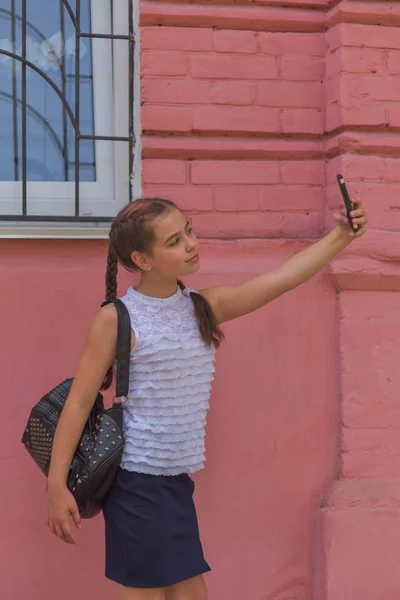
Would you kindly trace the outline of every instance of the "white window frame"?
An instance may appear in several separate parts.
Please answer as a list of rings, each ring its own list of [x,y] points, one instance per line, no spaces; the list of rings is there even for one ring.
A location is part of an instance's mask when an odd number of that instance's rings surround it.
[[[93,222],[78,223],[13,221],[0,221],[0,238],[104,238],[108,236],[109,224],[95,221],[97,217],[114,215],[127,203],[129,195],[129,165],[128,142],[96,141],[95,146],[97,180],[93,182],[80,182],[80,216],[93,218]],[[94,119],[96,136],[128,137],[129,122],[128,89],[128,41],[92,38]],[[54,216],[74,214],[75,198],[75,182],[33,182],[27,181],[29,210],[37,215],[49,215]],[[135,53],[134,58],[134,122],[135,132],[133,187],[133,199],[141,196],[141,183],[140,104],[139,100],[140,84],[140,72],[139,67],[140,45],[138,29],[139,0],[134,0]],[[0,214],[18,214],[21,210],[22,182],[0,182]],[[91,0],[92,33],[110,33],[110,0]],[[113,3],[114,11],[113,17],[115,34],[128,35],[128,0],[119,0]],[[110,52],[113,43],[114,53]],[[81,38],[83,43],[88,38]]]

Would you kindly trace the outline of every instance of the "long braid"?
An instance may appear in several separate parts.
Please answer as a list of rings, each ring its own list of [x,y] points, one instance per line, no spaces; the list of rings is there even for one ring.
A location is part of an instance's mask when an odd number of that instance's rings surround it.
[[[111,240],[109,246],[107,260],[107,266],[105,279],[106,285],[106,300],[113,300],[117,298],[117,283],[118,263],[117,256],[115,252]]]
[[[105,296],[106,300],[104,304],[108,301],[113,300],[117,298],[117,281],[118,263],[117,256],[114,250],[111,240],[110,240],[107,259],[107,266],[105,278],[106,288],[106,294]],[[102,383],[101,390],[106,390],[110,388],[113,381],[113,371],[112,366],[108,370]]]
[[[199,293],[190,293],[190,296],[194,305],[196,319],[202,339],[210,346],[212,343],[218,349],[225,336],[219,325],[213,310],[206,298]],[[186,289],[186,287],[182,281],[178,280],[177,282],[182,291]]]

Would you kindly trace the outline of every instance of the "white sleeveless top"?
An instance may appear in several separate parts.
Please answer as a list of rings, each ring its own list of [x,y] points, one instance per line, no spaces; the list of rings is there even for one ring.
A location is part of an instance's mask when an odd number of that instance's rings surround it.
[[[120,466],[127,470],[156,475],[175,475],[194,472],[203,468],[205,459],[205,424],[214,369],[215,349],[213,344],[209,348],[201,338],[196,319],[192,299],[184,294],[180,288],[170,298],[158,298],[146,296],[130,287],[122,300],[128,309],[135,336],[135,346],[131,353],[130,364],[129,392],[127,397],[121,399],[123,403],[123,427],[126,441]]]

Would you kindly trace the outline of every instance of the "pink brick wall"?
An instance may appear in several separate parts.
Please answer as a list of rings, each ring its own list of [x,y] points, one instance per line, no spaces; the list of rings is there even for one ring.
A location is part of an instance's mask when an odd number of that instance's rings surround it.
[[[397,348],[400,239],[399,105],[400,7],[398,2],[351,0],[272,0],[201,2],[141,0],[141,59],[144,193],[170,196],[191,214],[202,241],[202,268],[192,287],[241,282],[279,264],[333,224],[330,213],[340,205],[334,175],[342,170],[354,194],[362,195],[373,219],[371,232],[331,265],[331,277],[321,276],[263,310],[226,326],[227,342],[220,351],[207,433],[208,468],[196,476],[196,497],[205,551],[214,569],[207,577],[211,600],[394,600],[399,598],[400,467]],[[88,322],[103,296],[104,242],[95,241],[3,241],[0,262],[5,298],[0,327],[4,341],[0,349],[5,401],[2,410],[10,425],[0,437],[7,484],[0,498],[0,553],[1,593],[8,600],[68,600],[77,595],[102,600],[113,596],[112,584],[103,580],[103,528],[100,518],[84,525],[77,549],[64,546],[45,531],[46,501],[44,484],[18,440],[34,398],[74,370]],[[120,292],[130,281],[122,276]]]
[[[326,466],[327,472],[336,468],[340,475],[317,518],[314,600],[370,600],[396,598],[400,593],[400,581],[396,569],[384,566],[387,550],[382,547],[386,538],[398,565],[397,535],[388,533],[395,522],[400,530],[400,512],[393,513],[390,525],[384,522],[381,510],[400,502],[396,475],[400,468],[396,395],[400,387],[396,370],[396,296],[383,291],[399,289],[397,236],[400,225],[400,201],[399,140],[400,7],[395,2],[341,1],[281,3],[268,0],[235,6],[230,0],[215,4],[185,4],[178,1],[170,3],[142,1],[142,101],[145,193],[172,196],[192,214],[198,233],[209,238],[271,238],[275,240],[317,237],[332,224],[331,213],[340,204],[334,175],[343,171],[353,194],[362,196],[370,212],[373,228],[367,239],[332,264],[335,286],[340,293],[337,325],[328,335],[339,335],[340,361],[332,366],[341,374],[339,460]],[[267,582],[261,597],[284,598]],[[307,583],[302,591],[292,592],[294,599],[311,598]],[[274,557],[273,542],[265,540],[265,552]],[[382,231],[393,233],[388,242]],[[382,494],[382,502],[370,500]],[[286,566],[288,581],[292,569]],[[365,516],[364,508],[374,509]],[[370,535],[370,548],[364,547]]]
[[[391,2],[343,2],[328,13],[326,72],[327,188],[327,209],[333,208],[338,200],[333,174],[343,172],[354,194],[362,196],[370,212],[373,228],[368,237],[335,262],[333,269],[340,298],[340,372],[341,384],[339,477],[324,502],[318,518],[319,532],[317,539],[315,597],[322,600],[397,598],[400,594],[398,531],[400,527],[399,475],[400,469],[398,402],[399,383],[397,358],[398,298],[394,291],[399,289],[398,247],[400,188],[398,120],[399,106],[397,57],[400,45],[399,34],[400,14],[398,4]]]
[[[319,232],[323,223],[324,168],[320,138],[324,128],[324,72],[325,42],[323,33],[293,33],[184,27],[160,27],[144,26],[142,32],[142,118],[144,154],[143,180],[147,194],[174,196],[193,216],[195,226],[201,235],[211,237],[251,236],[262,237],[279,237],[285,234],[291,237],[313,236]]]

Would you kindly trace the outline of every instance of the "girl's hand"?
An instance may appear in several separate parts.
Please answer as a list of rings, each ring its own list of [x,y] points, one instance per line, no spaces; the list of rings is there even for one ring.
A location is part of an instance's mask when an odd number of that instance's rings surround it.
[[[368,217],[366,212],[359,198],[352,199],[352,201],[354,208],[350,214],[352,218],[352,223],[359,225],[359,230],[355,233],[352,228],[348,218],[346,212],[336,213],[334,217],[339,227],[342,231],[346,235],[351,238],[356,238],[360,237],[365,234],[368,228]]]
[[[79,530],[81,526],[81,520],[78,507],[74,497],[68,489],[66,485],[51,487],[49,484],[48,493],[48,525],[52,533],[67,543],[72,544],[77,544],[71,527],[72,521],[75,525]]]

